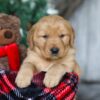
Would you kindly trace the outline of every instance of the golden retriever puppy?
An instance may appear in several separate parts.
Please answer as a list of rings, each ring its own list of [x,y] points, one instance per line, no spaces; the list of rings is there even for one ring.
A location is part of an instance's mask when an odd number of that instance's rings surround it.
[[[29,47],[27,52],[27,56],[23,62],[17,76],[15,81],[18,87],[22,88],[26,87],[31,84],[31,81],[33,76],[36,72],[45,71],[46,73],[43,82],[46,87],[54,87],[59,84],[60,81],[63,76],[66,72],[76,72],[79,76],[80,71],[75,59],[75,54],[74,41],[74,37],[75,35],[71,25],[70,24],[70,23],[61,17],[56,15],[52,15],[54,16],[46,16],[44,17],[32,27],[30,31],[29,30],[28,39]]]

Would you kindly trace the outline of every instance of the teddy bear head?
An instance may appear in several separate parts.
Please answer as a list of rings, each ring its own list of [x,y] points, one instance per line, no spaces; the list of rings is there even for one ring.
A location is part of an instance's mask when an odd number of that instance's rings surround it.
[[[1,13],[0,14],[0,46],[9,44],[14,43],[14,42],[19,43],[21,38],[19,30],[20,28],[20,22],[19,18],[18,18],[15,16],[5,14]]]

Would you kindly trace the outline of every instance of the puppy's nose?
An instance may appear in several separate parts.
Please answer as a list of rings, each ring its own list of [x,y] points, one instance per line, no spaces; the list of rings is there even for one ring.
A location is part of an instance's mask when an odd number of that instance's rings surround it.
[[[5,31],[4,36],[6,39],[11,39],[13,35],[11,31]]]
[[[57,55],[59,51],[59,48],[51,48],[50,50],[53,55]]]

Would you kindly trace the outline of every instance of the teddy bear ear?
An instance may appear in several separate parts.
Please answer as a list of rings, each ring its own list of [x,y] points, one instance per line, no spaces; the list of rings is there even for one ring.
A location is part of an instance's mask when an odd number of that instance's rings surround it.
[[[0,13],[0,19],[8,23],[9,23],[13,26],[17,28],[21,27],[20,26],[20,20],[17,16],[5,14],[6,13]]]
[[[17,16],[9,15],[8,14],[9,20],[10,22],[11,20],[11,25],[15,32],[16,36],[16,41],[18,44],[21,39],[20,28],[20,20]]]
[[[13,23],[16,27],[20,27],[20,19],[16,16],[9,15],[11,16],[8,17],[10,17]]]
[[[7,14],[1,13],[0,14],[0,18],[1,18]]]

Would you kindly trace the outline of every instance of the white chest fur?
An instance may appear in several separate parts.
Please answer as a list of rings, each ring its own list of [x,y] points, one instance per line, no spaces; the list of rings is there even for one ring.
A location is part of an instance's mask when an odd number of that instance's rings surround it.
[[[58,60],[60,61],[48,61],[42,58],[36,53],[33,51],[29,49],[28,48],[27,57],[24,61],[26,61],[32,63],[36,68],[38,72],[43,71],[48,71],[54,64],[58,64],[58,63],[67,66],[65,67],[70,67],[69,70],[71,68],[72,70],[73,64],[74,59],[75,61],[74,52],[75,51],[70,52],[68,56],[64,57],[65,58]]]

